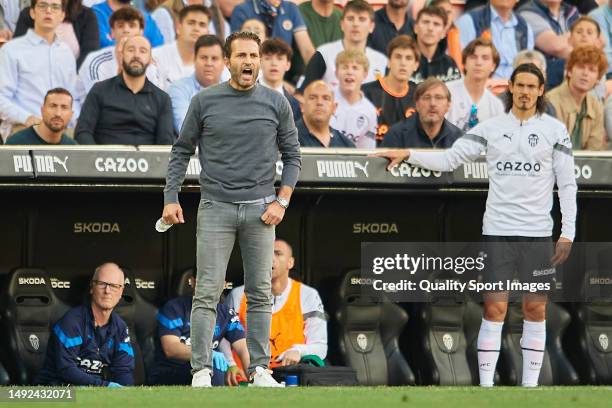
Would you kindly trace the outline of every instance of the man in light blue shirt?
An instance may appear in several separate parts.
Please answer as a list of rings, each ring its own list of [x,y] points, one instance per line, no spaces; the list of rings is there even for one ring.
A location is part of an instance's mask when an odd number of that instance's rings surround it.
[[[608,62],[608,71],[606,77],[608,79],[612,79],[612,0],[607,3],[609,4],[604,4],[589,13],[590,16],[597,21],[605,39],[605,51]]]
[[[191,75],[173,82],[169,89],[169,94],[171,98],[172,102],[174,126],[176,132],[179,133],[190,103],[193,96],[199,92],[204,88],[215,85],[229,78],[225,69],[223,51],[223,44],[220,39],[214,35],[203,35],[196,41],[195,48],[195,63],[194,61],[195,72]],[[226,78],[223,77],[225,73]]]
[[[130,7],[131,0],[109,0],[95,5],[91,8],[95,13],[98,20],[98,24],[100,43],[100,49],[115,44],[115,40],[111,37],[111,29],[109,21],[110,17],[115,10],[125,7]],[[163,37],[151,15],[146,10],[140,10],[145,18],[144,35],[149,41],[152,47],[156,47],[162,45],[164,42]]]
[[[534,32],[525,19],[513,12],[513,8],[516,3],[516,0],[491,0],[488,4],[468,11],[455,21],[455,25],[459,30],[461,47],[465,48],[471,41],[478,37],[483,37],[491,40],[500,55],[500,64],[492,77],[498,79],[509,79],[513,69],[512,62],[519,51],[526,49],[534,49]]]
[[[34,28],[28,30],[27,34],[5,44],[0,50],[0,119],[4,120],[2,133],[5,138],[11,132],[6,125],[12,125],[14,131],[41,123],[40,107],[48,90],[60,87],[67,89],[71,94],[76,95],[76,62],[73,54],[69,47],[58,39],[55,30],[64,19],[65,15],[64,7],[61,0],[32,0],[30,14],[34,21]],[[80,106],[78,101],[74,101],[73,109],[75,118],[79,116]]]

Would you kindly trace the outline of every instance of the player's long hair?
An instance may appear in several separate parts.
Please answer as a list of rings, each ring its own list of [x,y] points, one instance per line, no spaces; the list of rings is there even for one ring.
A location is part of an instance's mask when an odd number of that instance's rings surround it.
[[[514,83],[516,76],[521,73],[529,73],[534,75],[538,77],[539,86],[545,85],[545,80],[544,75],[540,69],[536,65],[532,63],[526,63],[518,66],[513,72],[510,78],[510,82]],[[542,95],[537,98],[536,107],[536,113],[540,115],[546,112],[546,107],[545,90]],[[506,113],[512,109],[513,103],[513,97],[512,93],[508,89],[504,96],[505,109]]]

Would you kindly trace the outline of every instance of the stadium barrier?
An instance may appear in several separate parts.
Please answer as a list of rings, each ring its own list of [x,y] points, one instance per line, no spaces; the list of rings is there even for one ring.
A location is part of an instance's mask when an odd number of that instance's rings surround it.
[[[169,147],[104,147],[37,148],[0,147],[0,211],[4,214],[0,242],[0,282],[5,290],[17,269],[36,268],[43,270],[57,302],[71,306],[82,302],[93,268],[105,261],[115,261],[130,271],[132,289],[138,296],[125,311],[131,313],[137,335],[147,338],[154,323],[154,310],[179,292],[186,272],[195,266],[195,216],[199,200],[199,161],[191,159],[181,196],[186,222],[161,235],[152,228],[163,207],[162,191],[169,155]],[[304,149],[302,171],[288,214],[276,233],[292,244],[297,263],[292,275],[319,290],[330,317],[330,360],[335,363],[349,362],[357,357],[342,352],[339,345],[343,336],[344,347],[354,339],[345,337],[355,328],[344,329],[352,320],[349,309],[338,301],[340,284],[348,271],[360,268],[361,242],[475,242],[480,239],[487,184],[487,171],[483,159],[449,173],[435,173],[404,164],[392,172],[385,171],[386,160],[367,157],[364,151]],[[405,310],[393,312],[404,325],[406,311],[409,321],[401,335],[386,335],[383,327],[376,336],[398,344],[408,364],[386,369],[402,373],[403,383],[432,384],[466,384],[475,381],[473,344],[478,326],[478,304],[458,305],[453,315],[434,305],[399,305]],[[612,348],[602,339],[612,336],[612,305],[564,304],[572,319],[562,339],[567,320],[563,312],[558,319],[561,329],[555,331],[582,383],[612,383]],[[577,152],[575,173],[579,188],[577,240],[585,242],[608,242],[612,223],[612,154]],[[242,264],[236,247],[227,270],[227,289],[242,284]],[[28,382],[15,375],[15,362],[7,362],[7,354],[20,352],[3,340],[0,362],[8,369],[12,382]],[[512,364],[499,372],[502,382],[515,383],[518,368]],[[566,375],[550,375],[550,383],[574,383],[576,377],[566,371]],[[399,351],[390,342],[375,351],[387,357]],[[588,260],[574,256],[567,267],[581,269]],[[455,346],[445,351],[444,338],[456,339]],[[382,383],[394,383],[388,373],[378,375]],[[508,343],[517,337],[514,327],[505,335]],[[556,236],[559,228],[559,210],[555,204]],[[450,317],[453,322],[451,332],[443,330]],[[36,280],[25,279],[23,285],[37,285]],[[277,164],[277,177],[283,168],[280,160]],[[504,360],[513,361],[512,349]],[[560,365],[551,362],[552,374]],[[368,373],[358,371],[358,375],[368,379]],[[365,383],[381,383],[371,377]],[[1,323],[10,324],[5,315]],[[29,334],[20,341],[29,342]]]

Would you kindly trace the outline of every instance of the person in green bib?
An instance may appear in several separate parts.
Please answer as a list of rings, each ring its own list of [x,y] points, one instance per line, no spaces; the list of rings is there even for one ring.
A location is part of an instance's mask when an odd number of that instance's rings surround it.
[[[55,88],[48,91],[45,96],[41,110],[42,120],[40,124],[36,124],[17,132],[7,139],[6,144],[9,145],[77,145],[75,141],[64,133],[72,117],[73,113],[72,106],[73,102],[73,98],[70,92],[63,88]]]

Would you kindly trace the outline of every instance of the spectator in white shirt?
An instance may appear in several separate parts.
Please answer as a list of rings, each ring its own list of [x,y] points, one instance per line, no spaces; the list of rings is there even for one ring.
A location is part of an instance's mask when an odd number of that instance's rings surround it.
[[[369,65],[368,59],[362,51],[353,49],[340,52],[336,58],[336,63],[335,71],[339,86],[336,90],[336,98],[338,105],[329,125],[339,131],[355,143],[357,148],[376,148],[375,138],[377,125],[376,107],[362,94],[361,86],[368,73]]]
[[[68,46],[58,40],[55,31],[65,17],[65,3],[60,0],[32,0],[30,14],[34,21],[34,28],[29,30],[25,36],[12,40],[0,48],[0,118],[3,122],[1,132],[5,139],[10,131],[9,126],[13,127],[12,132],[41,123],[40,109],[47,91],[61,86],[75,95],[76,81],[76,61],[72,52]],[[80,104],[76,100],[73,108],[76,118],[80,110]]]
[[[159,82],[163,90],[168,90],[172,82],[190,75],[194,73],[194,60],[195,56],[194,51],[195,44],[199,37],[208,33],[208,26],[210,19],[210,13],[208,9],[201,5],[191,5],[184,8],[180,11],[176,28],[176,42],[158,47],[153,50],[153,58],[154,62],[157,67],[159,76]]]
[[[469,43],[463,51],[462,60],[465,72],[464,78],[446,83],[452,96],[450,109],[446,115],[446,119],[465,132],[479,123],[504,112],[504,107],[502,101],[485,88],[487,81],[496,70],[500,62],[500,55],[490,40],[480,37]]]

